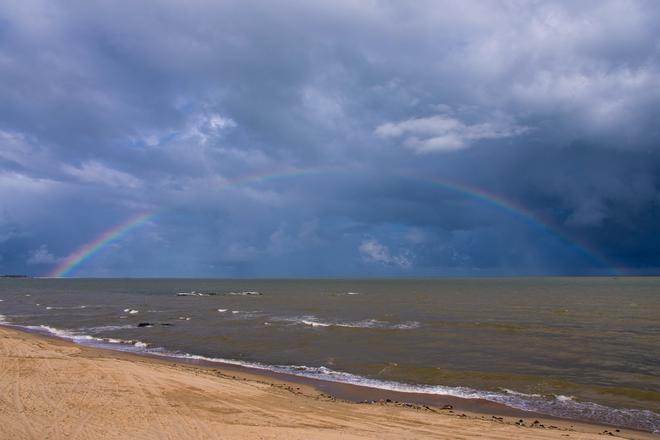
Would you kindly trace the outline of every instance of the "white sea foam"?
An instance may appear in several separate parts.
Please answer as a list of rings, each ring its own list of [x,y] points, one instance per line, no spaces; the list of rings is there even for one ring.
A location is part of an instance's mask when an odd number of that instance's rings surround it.
[[[507,394],[518,396],[533,397],[542,397],[542,395],[538,394],[528,394],[515,391],[510,389],[504,388],[500,388],[501,391]]]
[[[300,322],[303,324],[314,327],[328,327],[334,324],[320,322],[309,320],[302,319]]]
[[[301,324],[313,327],[334,327],[357,328],[386,329],[392,329],[407,330],[416,328],[420,326],[420,323],[414,321],[410,321],[401,323],[394,323],[373,319],[369,319],[357,321],[323,321],[312,315],[306,315],[308,316],[294,317],[285,317],[281,318],[275,317],[271,319],[274,321],[279,321],[290,322],[294,325],[297,324]]]
[[[357,292],[347,292],[346,295],[358,295],[361,293]]]
[[[414,321],[408,321],[406,322],[394,325],[393,327],[399,329],[405,330],[418,328],[422,325],[418,322]]]
[[[377,320],[373,319],[345,323],[341,323],[335,324],[340,327],[365,328],[372,328],[391,329],[408,330],[420,327],[420,323],[415,321],[410,321],[399,323],[394,323]]]
[[[175,295],[179,296],[210,296],[213,294],[199,292],[193,291],[189,292],[180,292]]]
[[[386,328],[391,326],[387,323],[373,319],[368,319],[366,320],[350,322],[337,322],[333,324],[338,327],[359,328]]]
[[[228,309],[220,309],[220,308],[216,310],[221,313],[227,312]]]
[[[236,296],[259,296],[263,294],[256,291],[234,291],[223,293],[207,292],[209,293],[192,291],[190,292],[179,292],[175,294],[178,296],[200,296],[198,297],[207,296],[225,295]]]
[[[93,336],[83,332],[87,329],[70,330],[57,328],[47,325],[29,325],[25,326],[15,325],[14,326],[42,333],[46,333],[55,336],[83,345],[104,346],[108,348],[117,348],[113,345],[128,346],[144,349],[150,345],[148,343],[137,340],[128,340],[116,338],[108,338]],[[120,328],[125,328],[125,326],[104,326],[107,328],[113,327]]]
[[[45,306],[46,310],[67,310],[80,309],[84,309],[88,307],[85,305],[81,305],[79,306]]]
[[[96,338],[90,335],[85,334],[81,334],[75,331],[56,328],[51,326],[45,325],[40,325],[38,326],[28,326],[26,327],[33,330],[42,331],[63,338],[72,340],[77,342],[84,341],[102,341],[102,338]]]

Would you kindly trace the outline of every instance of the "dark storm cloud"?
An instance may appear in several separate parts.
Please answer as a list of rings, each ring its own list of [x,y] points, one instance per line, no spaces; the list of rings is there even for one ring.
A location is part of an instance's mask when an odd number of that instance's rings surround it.
[[[299,275],[403,275],[553,273],[607,273],[612,264],[647,273],[660,268],[659,237],[660,47],[660,9],[655,2],[633,1],[554,2],[260,2],[59,2],[24,1],[0,5],[0,271],[43,273],[83,243],[140,210],[159,212],[149,223],[86,263],[79,274],[292,276]],[[430,179],[466,184],[496,194],[529,212],[516,214],[476,197],[429,183]],[[313,169],[318,171],[274,179],[231,184],[244,176]],[[571,241],[588,244],[592,256],[577,248]]]

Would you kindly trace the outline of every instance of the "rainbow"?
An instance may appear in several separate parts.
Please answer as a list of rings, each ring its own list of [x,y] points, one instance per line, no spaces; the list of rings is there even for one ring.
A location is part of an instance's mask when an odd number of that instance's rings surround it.
[[[528,209],[512,201],[480,188],[472,187],[465,184],[434,178],[428,178],[422,179],[415,177],[410,177],[411,180],[415,180],[448,190],[471,198],[479,200],[513,214],[558,239],[563,243],[571,247],[598,265],[608,269],[615,275],[619,275],[624,269],[604,255],[583,241],[569,235],[562,231],[560,227],[555,225],[550,221],[541,217]]]
[[[460,195],[475,199],[515,215],[574,249],[580,254],[601,266],[607,268],[614,274],[618,274],[619,270],[616,264],[584,242],[568,235],[550,221],[543,218],[526,208],[491,192],[464,184],[436,178],[424,178],[398,175],[398,177],[420,182],[451,191]],[[47,276],[52,277],[60,277],[67,276],[81,264],[98,253],[106,246],[138,226],[150,220],[157,215],[152,211],[137,214],[120,224],[104,232],[92,241],[83,245],[56,266]],[[228,180],[225,184],[226,188],[283,178],[309,176],[330,172],[347,172],[334,167],[318,167],[314,168],[281,170],[277,172],[271,172],[247,175]]]
[[[110,229],[105,231],[93,240],[82,245],[53,268],[46,276],[55,278],[68,276],[84,262],[100,252],[106,246],[140,225],[152,219],[156,216],[156,212],[150,211],[136,214],[120,224],[115,226]],[[315,175],[325,171],[331,171],[336,169],[329,167],[321,167],[323,168],[290,169],[273,172],[253,174],[243,176],[229,180],[225,183],[226,187],[238,186],[244,184],[266,181],[279,178],[304,176],[309,175]]]
[[[127,220],[107,230],[93,240],[81,246],[63,260],[53,269],[48,273],[47,277],[64,277],[70,275],[78,266],[98,253],[106,246],[110,243],[120,238],[133,229],[145,223],[157,215],[151,211],[135,214]]]
[[[594,248],[583,241],[569,235],[551,221],[543,218],[532,211],[512,201],[483,189],[444,179],[434,178],[423,178],[407,175],[398,175],[398,177],[416,181],[442,188],[467,197],[478,200],[502,210],[508,212],[534,226],[549,235],[553,236],[565,245],[569,246],[596,265],[607,269],[615,275],[620,274],[624,269]],[[314,175],[325,172],[346,172],[336,167],[319,168],[297,169],[275,173],[266,173],[241,177],[230,181],[227,185],[232,186],[266,181],[278,178]]]

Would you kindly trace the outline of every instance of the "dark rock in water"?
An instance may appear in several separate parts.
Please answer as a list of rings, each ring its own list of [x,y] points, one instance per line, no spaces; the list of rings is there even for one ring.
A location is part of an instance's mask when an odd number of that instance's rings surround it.
[[[173,326],[173,324],[169,323],[162,323],[159,325],[164,326]]]
[[[138,324],[137,327],[152,327],[153,325],[153,324],[146,322],[142,322]]]

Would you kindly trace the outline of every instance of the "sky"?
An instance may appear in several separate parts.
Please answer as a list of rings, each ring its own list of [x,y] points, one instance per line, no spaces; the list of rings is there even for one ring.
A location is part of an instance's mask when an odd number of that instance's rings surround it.
[[[659,274],[660,262],[660,3],[653,1],[374,1],[93,1],[24,0],[0,3],[0,273],[51,275],[81,255],[61,276],[189,277],[369,277]],[[100,244],[99,240],[137,216],[142,220]],[[95,241],[94,254],[83,255]]]

